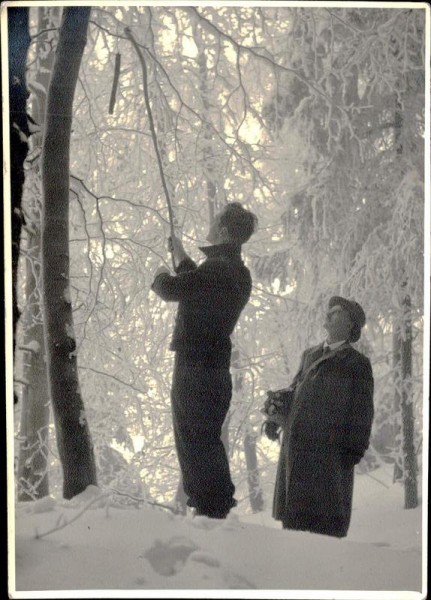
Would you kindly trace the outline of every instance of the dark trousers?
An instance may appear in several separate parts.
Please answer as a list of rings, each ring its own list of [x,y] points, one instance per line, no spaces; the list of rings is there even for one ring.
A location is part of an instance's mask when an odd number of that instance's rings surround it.
[[[212,368],[185,362],[177,355],[175,364],[171,397],[174,433],[177,454],[182,474],[184,490],[189,499],[188,504],[196,508],[198,514],[219,518],[224,518],[235,503],[233,496],[235,489],[231,479],[228,459],[221,438],[221,429],[229,408],[232,392],[232,382],[229,368]]]

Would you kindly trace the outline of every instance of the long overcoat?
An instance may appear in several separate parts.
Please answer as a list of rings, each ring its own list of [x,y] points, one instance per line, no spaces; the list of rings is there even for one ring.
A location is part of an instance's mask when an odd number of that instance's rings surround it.
[[[284,429],[277,474],[273,507],[273,518],[282,521],[285,528],[304,530],[340,537],[347,536],[351,515],[353,489],[354,463],[346,465],[345,456],[362,456],[368,446],[373,416],[373,376],[369,359],[347,344],[337,351],[330,352],[327,358],[317,360],[322,353],[322,344],[304,351],[300,368],[292,384],[295,391]]]

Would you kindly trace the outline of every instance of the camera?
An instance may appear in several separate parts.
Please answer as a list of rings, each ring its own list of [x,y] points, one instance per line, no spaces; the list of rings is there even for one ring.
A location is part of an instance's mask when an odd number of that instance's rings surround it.
[[[293,390],[289,388],[276,391],[267,391],[267,398],[261,411],[268,419],[262,424],[262,430],[269,439],[273,441],[278,440],[280,435],[280,429],[284,426],[294,394]]]
[[[293,399],[294,393],[290,388],[288,388],[275,391],[267,391],[267,398],[261,411],[264,414],[269,417],[274,417],[272,416],[278,415],[286,417],[289,411],[290,405]]]

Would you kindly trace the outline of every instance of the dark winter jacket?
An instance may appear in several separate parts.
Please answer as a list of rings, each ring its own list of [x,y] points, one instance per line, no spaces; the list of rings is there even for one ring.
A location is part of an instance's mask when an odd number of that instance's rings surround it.
[[[251,277],[241,258],[241,247],[233,244],[222,244],[201,248],[208,258],[198,267],[191,259],[183,260],[176,269],[176,277],[164,272],[157,276],[152,286],[153,291],[166,301],[175,301],[179,303],[171,347],[184,361],[212,367],[229,368],[231,353],[231,335],[242,311],[249,299],[251,291]]]
[[[306,373],[309,367],[322,352],[322,344],[304,351],[299,371],[292,384],[295,390],[291,406],[285,424],[277,474],[273,508],[273,516],[287,528],[311,531],[341,537],[347,535],[351,514],[353,487],[354,465],[360,460],[368,446],[373,416],[373,377],[370,361],[347,343],[342,349],[333,351],[316,366]]]

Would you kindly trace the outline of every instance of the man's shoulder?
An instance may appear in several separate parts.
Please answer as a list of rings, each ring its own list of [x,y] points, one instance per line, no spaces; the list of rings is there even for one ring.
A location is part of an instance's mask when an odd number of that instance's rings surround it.
[[[364,354],[359,351],[348,343],[347,343],[341,347],[335,355],[336,356],[340,356],[347,357],[349,360],[366,365],[370,364],[369,358]],[[304,355],[312,354],[318,350],[322,348],[322,343],[320,343],[307,348],[304,352]]]
[[[372,377],[372,368],[370,359],[364,354],[355,348],[350,345],[348,351],[347,355],[349,368],[357,375],[362,374],[363,377],[370,378]]]
[[[213,257],[209,257],[199,265],[199,269],[205,271],[216,272],[226,274],[236,274],[240,273],[243,277],[251,279],[251,275],[250,271],[244,263],[241,258],[232,259],[222,256],[215,256]]]
[[[357,349],[352,346],[349,345],[349,352],[352,359],[364,364],[369,364],[370,362],[369,358],[363,353],[361,352]]]

